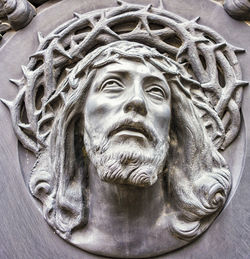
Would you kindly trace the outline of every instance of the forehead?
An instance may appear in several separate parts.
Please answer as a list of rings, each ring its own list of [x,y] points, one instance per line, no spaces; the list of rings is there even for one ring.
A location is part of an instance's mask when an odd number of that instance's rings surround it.
[[[166,81],[165,77],[162,72],[150,63],[148,62],[144,62],[139,60],[124,58],[122,58],[118,60],[108,64],[100,68],[99,67],[97,72],[98,76],[101,74],[115,73],[120,74],[125,76],[131,74],[144,77],[152,76],[161,80]]]

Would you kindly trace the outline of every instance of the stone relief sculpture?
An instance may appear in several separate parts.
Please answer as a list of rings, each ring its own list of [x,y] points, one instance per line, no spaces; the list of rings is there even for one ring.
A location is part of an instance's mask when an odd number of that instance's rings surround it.
[[[18,30],[23,28],[28,25],[36,14],[36,10],[35,8],[48,1],[48,0],[1,0],[0,3],[0,40],[2,39],[2,35],[11,29]],[[242,20],[250,20],[250,7],[249,0],[226,0],[223,5],[227,13],[235,19]]]
[[[7,31],[12,29],[15,30],[19,30],[23,28],[29,24],[32,20],[36,14],[36,10],[35,7],[37,7],[43,3],[49,1],[47,0],[29,0],[31,1],[25,0],[0,0],[0,40],[2,39],[2,35],[6,33]]]
[[[250,1],[248,0],[226,0],[224,4],[224,7],[228,14],[234,18],[240,20],[249,20],[250,18]]]
[[[26,26],[33,18],[36,14],[35,8],[27,1],[25,0],[0,0],[0,5],[0,38],[2,33],[3,34],[8,30],[12,28],[15,30],[18,30]]]
[[[119,6],[83,14],[74,14],[74,18],[57,28],[45,37],[38,33],[40,44],[37,51],[31,56],[29,64],[22,67],[24,78],[11,81],[21,89],[13,102],[2,100],[10,109],[14,129],[22,145],[36,155],[37,160],[31,173],[29,187],[31,192],[41,203],[45,220],[62,238],[87,251],[108,256],[126,258],[144,258],[165,253],[187,244],[206,230],[225,204],[231,188],[231,176],[226,162],[220,152],[228,147],[237,135],[240,127],[240,110],[243,86],[248,83],[241,80],[241,70],[235,53],[243,51],[231,45],[213,30],[197,23],[198,18],[189,21],[163,9],[162,5],[158,8],[118,2]]]

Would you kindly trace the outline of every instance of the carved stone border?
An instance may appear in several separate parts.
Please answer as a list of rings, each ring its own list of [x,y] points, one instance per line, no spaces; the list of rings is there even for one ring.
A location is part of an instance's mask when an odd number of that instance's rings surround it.
[[[4,33],[12,29],[16,31],[23,28],[32,21],[33,18],[36,14],[36,7],[50,0],[0,0],[0,42]],[[236,19],[241,20],[250,20],[250,0],[224,0],[224,8],[229,15]]]

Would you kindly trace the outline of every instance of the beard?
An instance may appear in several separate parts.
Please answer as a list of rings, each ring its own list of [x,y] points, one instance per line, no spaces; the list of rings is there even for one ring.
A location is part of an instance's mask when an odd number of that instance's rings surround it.
[[[115,143],[104,135],[100,141],[100,135],[91,137],[85,129],[84,140],[85,148],[90,160],[94,165],[101,180],[112,183],[121,184],[127,184],[135,186],[144,187],[152,186],[157,180],[159,174],[163,171],[168,150],[168,145],[167,141],[160,141],[155,145],[144,147],[132,140],[124,143]]]

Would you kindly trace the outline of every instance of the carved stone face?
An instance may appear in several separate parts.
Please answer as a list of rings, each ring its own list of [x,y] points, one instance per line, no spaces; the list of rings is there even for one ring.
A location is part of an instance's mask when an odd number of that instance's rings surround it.
[[[102,180],[143,186],[152,185],[157,179],[157,175],[162,172],[164,163],[168,148],[167,138],[168,138],[171,111],[170,107],[171,101],[170,89],[164,75],[156,68],[152,64],[123,58],[118,61],[104,66],[97,70],[95,77],[91,85],[84,108],[84,124],[85,129],[84,136],[85,147],[90,159],[97,169],[98,173]]]

